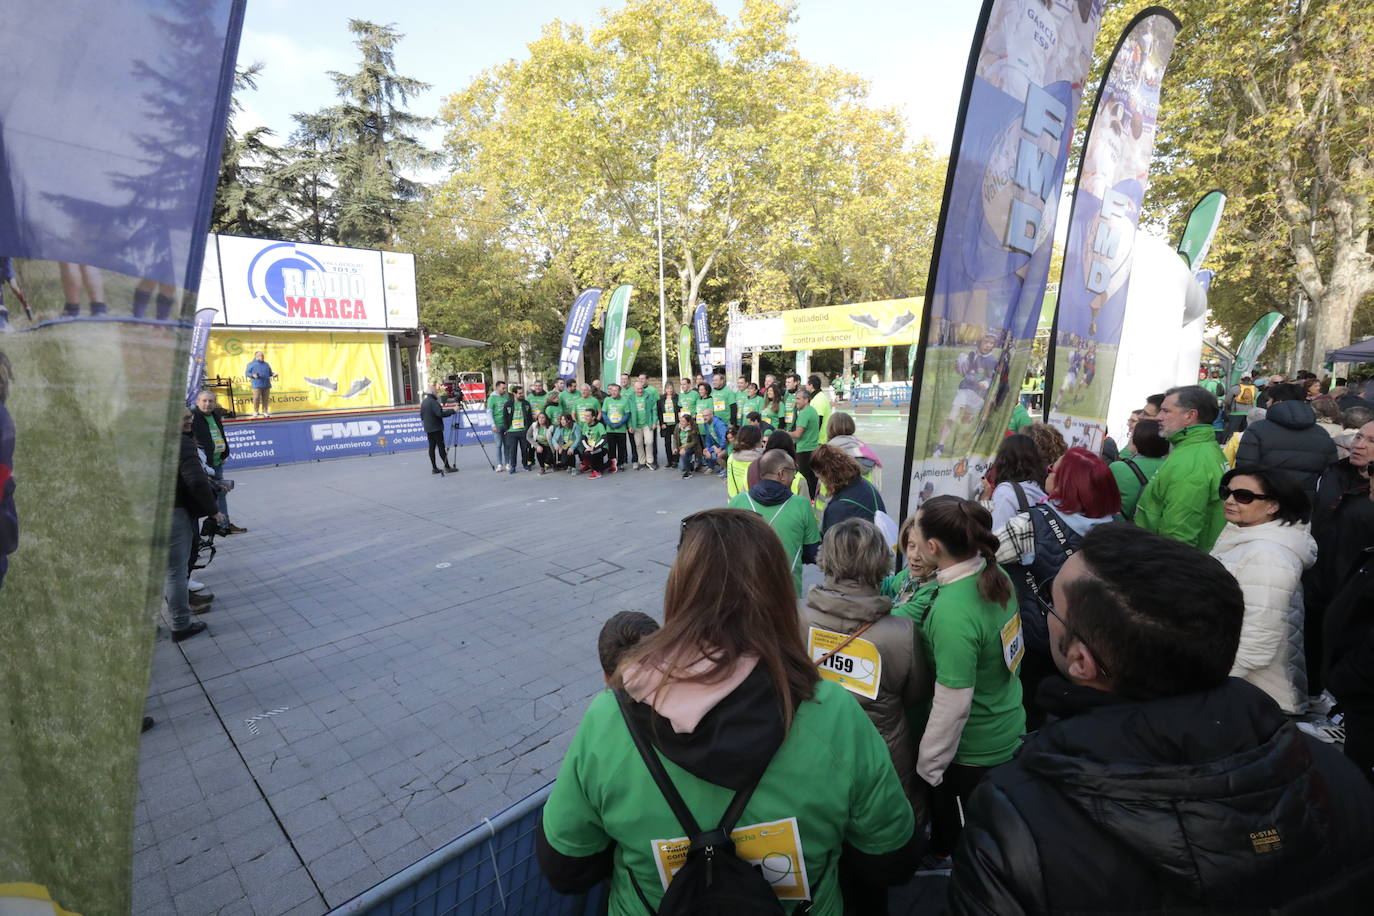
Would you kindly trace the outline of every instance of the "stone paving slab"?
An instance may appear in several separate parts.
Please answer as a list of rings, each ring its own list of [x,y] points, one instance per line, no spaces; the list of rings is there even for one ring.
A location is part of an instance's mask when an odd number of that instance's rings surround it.
[[[233,518],[251,532],[220,539],[217,558],[200,576],[217,596],[207,634],[173,645],[163,628],[156,647],[147,710],[158,725],[143,736],[135,833],[135,914],[319,913],[344,902],[551,780],[589,700],[603,686],[594,641],[603,620],[619,610],[636,609],[661,617],[662,586],[675,549],[681,516],[726,502],[724,482],[704,474],[685,481],[676,471],[631,471],[594,480],[562,474],[494,475],[474,447],[460,450],[457,475],[433,476],[420,452],[241,471],[230,502]],[[900,484],[900,450],[877,447],[888,468],[882,490],[895,515]]]

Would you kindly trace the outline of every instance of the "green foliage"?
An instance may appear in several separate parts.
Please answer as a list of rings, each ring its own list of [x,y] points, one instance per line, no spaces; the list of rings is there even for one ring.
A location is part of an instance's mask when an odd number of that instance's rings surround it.
[[[269,236],[288,218],[282,207],[277,171],[283,163],[283,153],[268,143],[273,131],[260,125],[239,135],[232,120],[242,109],[238,93],[256,89],[256,80],[262,69],[262,63],[255,63],[235,71],[234,88],[222,151],[220,167],[211,220],[211,231],[245,236]]]

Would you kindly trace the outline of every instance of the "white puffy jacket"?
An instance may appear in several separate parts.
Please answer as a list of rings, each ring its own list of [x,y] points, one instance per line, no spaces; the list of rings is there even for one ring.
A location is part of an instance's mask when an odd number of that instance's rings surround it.
[[[1219,537],[1211,553],[1234,575],[1243,590],[1245,612],[1238,650],[1230,676],[1243,678],[1266,692],[1288,713],[1299,713],[1305,700],[1307,685],[1303,645],[1303,600],[1300,575],[1316,561],[1317,548],[1306,524],[1283,525],[1278,520],[1242,528],[1228,522]]]

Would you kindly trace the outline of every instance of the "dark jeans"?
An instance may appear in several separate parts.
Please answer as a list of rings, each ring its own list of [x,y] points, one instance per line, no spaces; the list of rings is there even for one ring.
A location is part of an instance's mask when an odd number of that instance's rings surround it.
[[[227,505],[227,491],[216,487],[216,500],[219,513],[224,516],[223,526],[227,526],[231,524],[231,519]],[[224,477],[224,472],[223,465],[213,466],[213,480],[217,483],[223,481]]]
[[[174,507],[170,535],[168,563],[164,585],[164,599],[172,620],[171,627],[174,632],[185,631],[190,625],[189,591],[187,585],[189,563],[198,532],[195,518],[184,507]]]
[[[1370,782],[1374,782],[1374,713],[1351,713],[1347,712],[1344,721],[1346,740],[1344,747],[1345,755],[1353,761]]]
[[[696,449],[689,447],[683,447],[676,455],[678,466],[684,472],[695,469],[697,462]]]
[[[615,462],[616,469],[624,469],[627,461],[627,445],[628,433],[624,431],[608,432],[606,436],[607,442],[608,460]]]
[[[435,431],[427,431],[428,447],[428,455],[432,468],[437,468],[435,457],[437,452],[445,468],[450,468],[444,444],[444,434],[442,429]]]
[[[932,789],[932,806],[931,810],[932,830],[930,850],[941,857],[951,855],[963,826],[969,796],[986,775],[989,768],[952,763],[945,772],[942,783]]]
[[[554,452],[551,450],[553,457],[553,465],[557,470],[570,469],[576,466],[577,462],[577,456],[575,452]]]
[[[796,454],[798,470],[807,482],[809,490],[809,499],[815,500],[818,488],[818,480],[811,468],[812,451],[801,452]]]
[[[523,431],[507,431],[504,435],[504,445],[505,463],[510,471],[516,469],[516,456],[518,451],[521,460],[521,464],[528,465],[530,461],[529,456],[529,447]]]
[[[589,465],[591,470],[599,473],[605,469],[607,452],[604,447],[596,449],[584,449],[583,456]]]

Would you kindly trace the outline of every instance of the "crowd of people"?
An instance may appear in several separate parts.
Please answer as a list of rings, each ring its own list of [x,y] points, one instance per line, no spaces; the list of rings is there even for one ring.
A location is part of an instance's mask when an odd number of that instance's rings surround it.
[[[926,869],[950,872],[948,908],[958,914],[1069,912],[1361,912],[1374,885],[1374,569],[1374,501],[1366,474],[1374,452],[1374,417],[1352,402],[1322,438],[1287,434],[1316,426],[1318,388],[1275,381],[1260,389],[1269,415],[1226,433],[1227,392],[1190,384],[1151,397],[1134,418],[1125,448],[1069,448],[1056,428],[1034,422],[1006,435],[987,474],[981,500],[930,496],[893,533],[851,417],[835,411],[804,467],[795,430],[735,434],[730,505],[686,517],[665,591],[662,628],[640,614],[610,620],[597,646],[609,689],[592,701],[544,809],[537,846],[542,867],[556,889],[578,893],[609,877],[612,912],[684,912],[683,900],[756,900],[760,892],[815,914],[885,913],[887,889]],[[824,581],[802,592],[800,568],[816,562]],[[1232,462],[1220,445],[1239,434]]]

